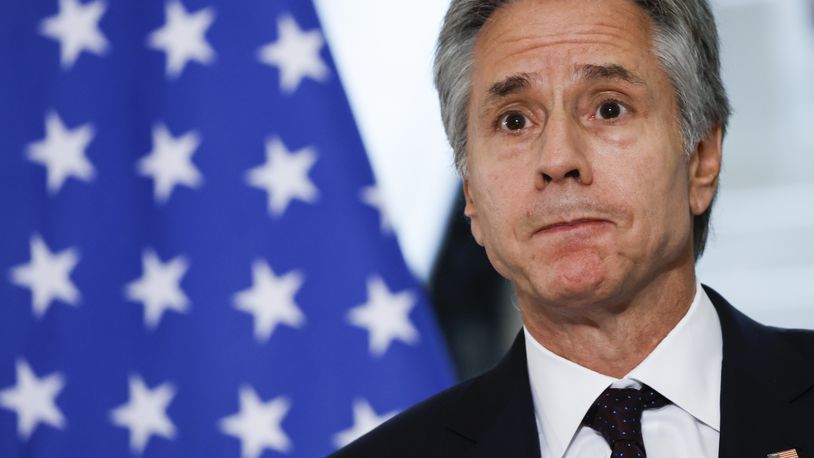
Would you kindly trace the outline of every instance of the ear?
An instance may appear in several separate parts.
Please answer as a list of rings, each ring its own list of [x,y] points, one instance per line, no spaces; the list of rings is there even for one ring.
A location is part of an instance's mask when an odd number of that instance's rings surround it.
[[[482,235],[479,224],[478,214],[474,203],[474,199],[470,187],[469,177],[464,177],[463,182],[463,189],[465,200],[465,206],[464,213],[470,220],[470,227],[473,237],[480,246],[483,246]]]
[[[722,154],[722,130],[720,126],[716,126],[697,146],[690,159],[689,168],[689,199],[690,209],[694,215],[700,215],[709,207],[714,197],[721,168]]]

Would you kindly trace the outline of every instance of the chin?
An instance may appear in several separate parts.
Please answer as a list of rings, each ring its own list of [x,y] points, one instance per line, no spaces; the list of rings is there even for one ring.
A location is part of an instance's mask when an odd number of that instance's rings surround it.
[[[541,272],[543,282],[536,282],[536,289],[541,292],[543,296],[550,297],[554,302],[566,304],[594,302],[607,295],[609,287],[613,283],[610,278],[610,270],[604,259],[594,255],[576,254],[560,258],[545,267],[545,272]]]

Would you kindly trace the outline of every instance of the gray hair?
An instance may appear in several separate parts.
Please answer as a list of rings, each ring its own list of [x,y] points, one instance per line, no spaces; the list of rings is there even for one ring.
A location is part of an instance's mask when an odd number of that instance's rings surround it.
[[[648,14],[653,28],[653,49],[665,72],[671,80],[678,105],[680,120],[679,126],[684,150],[689,156],[698,144],[714,127],[719,126],[725,132],[730,112],[730,105],[720,77],[720,66],[718,37],[713,15],[706,0],[631,0]],[[448,139],[454,151],[455,165],[461,175],[467,175],[467,113],[471,92],[471,70],[476,36],[481,28],[495,11],[513,0],[451,0],[438,41],[434,66],[435,84],[439,94],[442,118]],[[700,258],[706,242],[712,205],[703,214],[695,216],[693,222],[693,240],[695,259]]]

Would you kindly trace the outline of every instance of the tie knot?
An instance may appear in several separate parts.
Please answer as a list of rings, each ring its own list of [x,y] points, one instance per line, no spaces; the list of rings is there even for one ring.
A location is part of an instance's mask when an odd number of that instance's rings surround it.
[[[641,430],[641,415],[644,410],[650,408],[658,408],[670,403],[667,399],[650,387],[643,385],[641,389],[627,388],[620,389],[608,388],[598,397],[585,416],[583,423],[599,432],[609,444],[613,452],[611,457],[645,457],[645,453]]]

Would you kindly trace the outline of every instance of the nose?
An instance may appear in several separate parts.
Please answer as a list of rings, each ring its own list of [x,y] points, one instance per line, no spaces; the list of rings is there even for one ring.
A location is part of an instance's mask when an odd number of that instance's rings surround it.
[[[535,179],[535,183],[538,189],[542,189],[553,183],[564,183],[571,181],[585,185],[590,185],[593,179],[590,161],[588,159],[586,145],[577,122],[565,113],[559,112],[551,115],[547,121],[540,140],[539,155]]]

